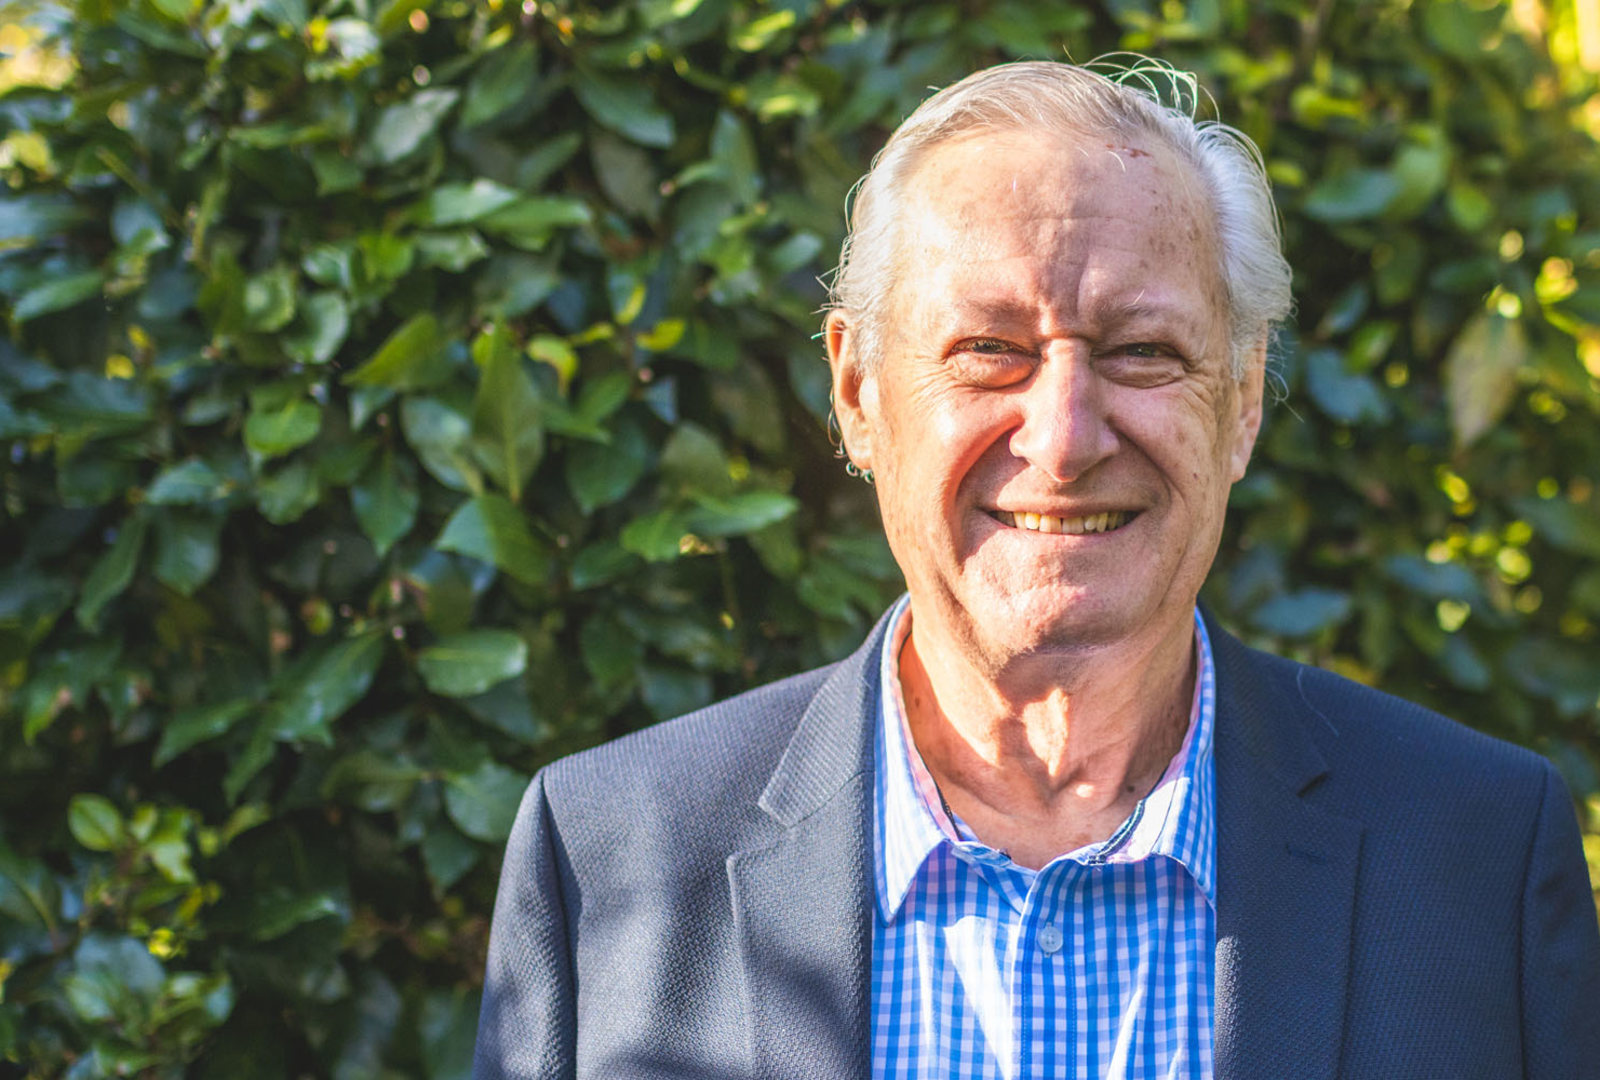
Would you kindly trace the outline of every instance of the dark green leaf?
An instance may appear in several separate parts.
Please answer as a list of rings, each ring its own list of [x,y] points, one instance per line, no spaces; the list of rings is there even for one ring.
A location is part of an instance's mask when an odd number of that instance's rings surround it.
[[[1348,617],[1351,609],[1351,599],[1347,593],[1321,588],[1306,588],[1272,597],[1251,615],[1251,623],[1266,633],[1293,638],[1306,637],[1339,623]]]
[[[452,89],[429,89],[417,91],[408,101],[386,107],[379,112],[365,143],[365,156],[376,164],[385,165],[400,161],[418,149],[435,131],[458,97],[460,92]]]
[[[549,558],[546,546],[533,536],[521,511],[501,495],[484,494],[465,501],[450,518],[435,544],[440,550],[457,552],[493,565],[517,580],[532,585],[542,584],[548,574]]]
[[[713,690],[710,678],[702,673],[655,665],[641,665],[639,675],[641,695],[652,715],[661,721],[679,716],[712,703]]]
[[[513,504],[521,501],[523,488],[542,457],[544,446],[542,415],[538,393],[523,366],[521,355],[504,324],[497,324],[484,330],[474,345],[474,357],[482,371],[473,410],[474,456],[491,478],[506,490]]]
[[[503,844],[509,835],[528,780],[523,774],[494,763],[484,763],[472,772],[454,774],[447,779],[445,801],[451,820],[467,835],[482,842],[498,846]]]
[[[17,298],[12,310],[13,322],[20,324],[43,315],[73,307],[101,293],[106,278],[101,271],[83,271],[62,276],[53,276],[28,290]]]
[[[785,493],[757,491],[722,497],[704,496],[696,499],[696,508],[689,516],[688,521],[691,531],[704,536],[730,536],[750,533],[788,517],[798,509],[798,501]]]
[[[437,644],[421,650],[417,657],[418,669],[429,689],[438,694],[453,697],[466,697],[482,693],[498,683],[521,674],[527,663],[527,645],[518,634],[502,630],[474,630],[446,637]]]
[[[512,242],[532,250],[541,249],[557,229],[587,226],[592,220],[592,215],[586,203],[574,198],[545,196],[524,197],[491,213],[482,220],[481,227],[487,232],[505,237]]]
[[[222,498],[228,493],[229,483],[207,463],[198,459],[192,458],[162,470],[156,477],[146,492],[146,502],[157,505],[177,504],[186,505],[210,503]]]
[[[194,707],[177,713],[163,726],[161,738],[153,758],[153,764],[159,768],[194,746],[224,734],[254,706],[249,700],[235,700],[214,704]]]
[[[443,897],[479,860],[483,851],[478,845],[467,839],[445,820],[441,819],[430,825],[420,845],[424,866],[435,896]]]
[[[309,463],[297,459],[273,474],[261,477],[256,484],[257,505],[263,516],[274,525],[285,525],[293,523],[315,506],[320,496],[320,489],[316,472]]]
[[[215,573],[220,561],[220,533],[225,520],[220,513],[175,509],[156,516],[154,522],[156,544],[151,570],[157,579],[184,596],[190,596]]]
[[[731,494],[732,482],[728,458],[719,441],[707,430],[693,423],[684,423],[675,429],[662,451],[660,466],[664,481],[684,491],[716,495]]]
[[[406,399],[401,406],[402,429],[408,442],[427,471],[442,484],[457,491],[481,490],[481,481],[478,468],[471,459],[468,447],[471,434],[471,422],[468,417],[439,399],[413,396]]]
[[[466,229],[418,234],[416,238],[417,258],[422,266],[439,268],[455,273],[460,273],[479,260],[487,256],[489,251],[488,247],[477,233]]]
[[[467,183],[445,184],[431,190],[418,211],[422,223],[438,226],[459,225],[477,221],[516,202],[519,196],[515,190],[482,177]]]
[[[1303,212],[1313,219],[1332,224],[1346,223],[1374,218],[1382,214],[1401,192],[1401,184],[1390,172],[1376,169],[1358,168],[1334,174],[1320,181],[1307,196],[1303,205]]]
[[[253,406],[244,427],[244,442],[251,452],[264,460],[288,453],[310,442],[320,432],[322,424],[321,410],[316,403],[303,399],[294,399],[276,408],[262,408]]]
[[[1544,499],[1529,495],[1516,497],[1509,501],[1516,513],[1533,525],[1537,538],[1556,547],[1581,556],[1600,559],[1600,513],[1591,505],[1580,505],[1564,497]]]
[[[1349,371],[1342,356],[1336,349],[1314,349],[1306,358],[1308,391],[1320,409],[1331,418],[1342,423],[1381,422],[1389,417],[1389,406],[1382,392],[1369,377]]]
[[[420,502],[414,467],[408,458],[399,458],[391,451],[385,453],[351,489],[351,504],[363,531],[371,540],[379,555],[386,555],[393,544],[410,532],[415,522]]]
[[[278,681],[266,718],[266,727],[275,738],[282,740],[309,739],[326,743],[331,725],[367,693],[384,654],[384,636],[377,632],[367,632],[310,652]]]
[[[649,465],[649,445],[638,425],[624,422],[615,427],[611,441],[606,444],[587,442],[574,445],[565,457],[565,472],[568,486],[581,509],[587,514],[619,501],[642,479]]]
[[[424,998],[419,1019],[419,1033],[428,1080],[471,1080],[481,994],[461,988],[433,990]]]
[[[135,515],[123,523],[110,549],[96,563],[84,585],[76,611],[79,622],[92,632],[97,629],[99,615],[105,605],[122,593],[132,579],[144,541],[147,523],[143,516]]]
[[[1415,555],[1397,554],[1383,561],[1384,573],[1392,580],[1429,599],[1451,599],[1471,601],[1481,598],[1481,590],[1477,578],[1468,568],[1457,563],[1435,564]]]
[[[527,97],[537,83],[537,54],[532,40],[525,39],[510,47],[494,51],[481,64],[468,85],[460,119],[460,127],[467,129],[491,121]]]
[[[688,515],[685,511],[674,509],[663,509],[642,516],[631,521],[624,527],[620,535],[620,541],[623,548],[651,562],[669,561],[680,557],[682,540],[690,533]]]
[[[445,366],[438,319],[430,311],[414,316],[394,332],[366,363],[345,377],[344,382],[349,385],[379,387],[395,390],[412,390],[435,385],[449,375]]]
[[[660,148],[670,147],[675,139],[675,128],[671,114],[662,109],[650,89],[641,82],[624,79],[611,73],[580,66],[573,77],[573,88],[581,104],[591,117],[606,127],[642,145]]]
[[[299,306],[297,324],[283,335],[284,351],[293,359],[301,363],[318,365],[328,363],[337,353],[349,331],[349,310],[343,298],[335,292],[317,292],[306,298]]]
[[[246,282],[243,294],[243,306],[246,326],[249,330],[268,333],[278,331],[288,324],[294,315],[297,277],[291,267],[277,266],[252,277]]]

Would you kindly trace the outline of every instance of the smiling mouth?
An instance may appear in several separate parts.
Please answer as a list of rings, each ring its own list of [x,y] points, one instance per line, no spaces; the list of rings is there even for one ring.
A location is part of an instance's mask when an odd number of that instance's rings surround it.
[[[991,517],[1008,526],[1025,530],[1051,534],[1078,535],[1104,533],[1114,531],[1124,526],[1135,517],[1136,513],[1124,511],[1114,511],[1080,517],[1060,517],[1048,514],[1022,513],[995,510],[989,512]]]

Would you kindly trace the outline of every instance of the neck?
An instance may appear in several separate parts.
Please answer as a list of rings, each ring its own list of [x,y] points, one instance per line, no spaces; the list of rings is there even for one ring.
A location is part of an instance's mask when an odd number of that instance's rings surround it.
[[[1192,625],[1186,623],[1149,640],[1102,647],[1046,662],[1047,678],[1037,660],[996,672],[980,672],[969,662],[970,651],[940,637],[935,627],[915,622],[900,658],[900,679],[913,741],[947,802],[986,844],[1009,851],[1020,864],[1037,868],[1060,854],[1108,837],[1159,780],[1187,733],[1195,675]]]

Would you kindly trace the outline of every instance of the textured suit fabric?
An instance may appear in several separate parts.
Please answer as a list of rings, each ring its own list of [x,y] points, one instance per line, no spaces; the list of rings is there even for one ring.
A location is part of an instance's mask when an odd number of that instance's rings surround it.
[[[1216,769],[1218,848],[1215,1075],[1220,1080],[1487,1080],[1600,1078],[1600,941],[1571,801],[1544,759],[1333,675],[1247,649],[1209,622],[1217,668]],[[872,737],[882,625],[844,662],[771,685],[549,766],[531,783],[508,846],[493,926],[475,1065],[476,1077],[868,1077]]]

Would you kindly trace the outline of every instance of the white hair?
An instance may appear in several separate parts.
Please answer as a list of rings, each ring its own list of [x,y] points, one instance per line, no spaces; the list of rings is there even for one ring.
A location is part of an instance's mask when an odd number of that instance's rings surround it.
[[[1262,337],[1291,312],[1290,269],[1281,252],[1278,219],[1259,150],[1247,136],[1222,122],[1195,120],[1200,94],[1195,77],[1158,61],[1137,57],[1131,65],[1104,58],[1088,68],[1061,62],[1016,62],[976,72],[927,99],[894,133],[855,190],[840,265],[832,281],[830,307],[842,312],[850,323],[863,363],[870,369],[881,360],[889,300],[903,269],[897,265],[896,232],[903,186],[924,154],[938,144],[981,129],[1057,132],[1067,136],[1144,134],[1156,139],[1194,167],[1213,208],[1220,253],[1219,273],[1228,305],[1232,364],[1235,376],[1241,376]]]

